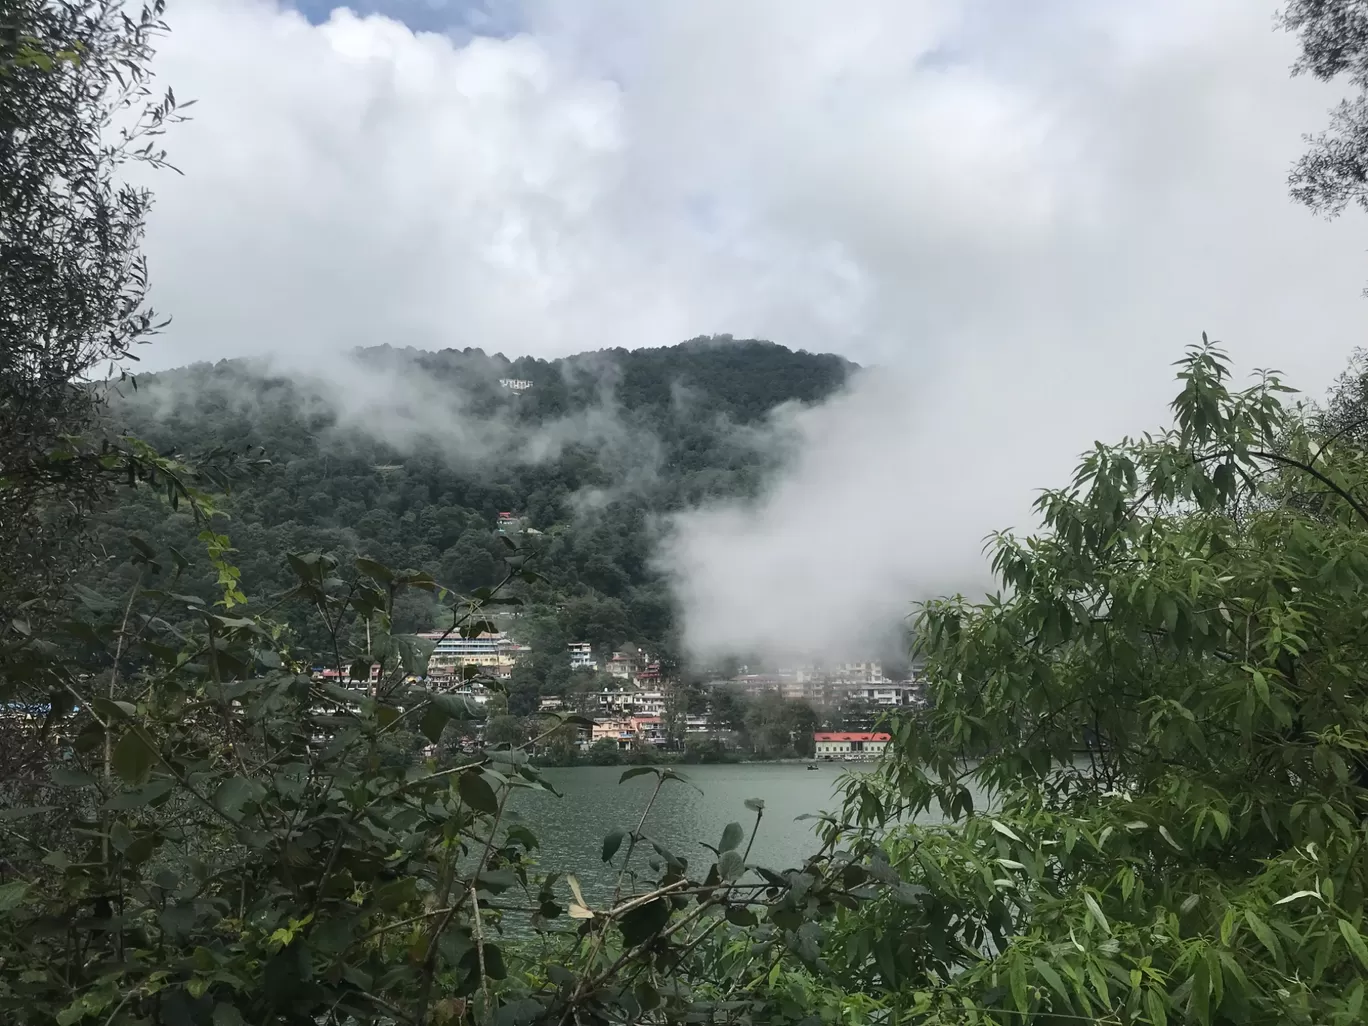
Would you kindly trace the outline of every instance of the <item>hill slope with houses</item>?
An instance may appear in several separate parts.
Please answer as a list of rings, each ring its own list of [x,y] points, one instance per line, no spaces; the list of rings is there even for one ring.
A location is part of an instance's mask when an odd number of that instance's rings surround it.
[[[616,716],[666,714],[662,699],[602,697],[624,687],[648,695],[684,678],[671,591],[651,559],[667,514],[713,499],[757,495],[783,463],[787,439],[776,411],[787,405],[819,402],[841,388],[856,366],[838,356],[795,352],[770,342],[722,337],[656,349],[599,351],[551,361],[487,354],[476,348],[435,352],[379,347],[359,351],[318,374],[286,372],[237,359],[144,375],[111,406],[114,425],[167,451],[262,451],[270,465],[240,479],[221,503],[245,592],[253,603],[266,601],[294,585],[282,552],[325,551],[345,565],[358,556],[426,572],[453,592],[468,593],[499,580],[511,542],[531,561],[541,580],[510,586],[523,605],[496,618],[497,636],[469,640],[470,652],[438,651],[433,671],[471,662],[504,679],[509,714],[524,717],[545,705],[590,703],[596,711]],[[184,512],[168,511],[149,495],[139,495],[110,514],[103,525],[110,558],[91,574],[94,588],[111,594],[128,580],[119,540],[130,529],[154,544],[194,551],[197,527]],[[438,632],[447,614],[433,601],[413,596],[395,609],[395,632]],[[320,649],[325,632],[315,616],[293,610],[289,624],[303,650]],[[733,665],[701,668],[690,682],[746,676]],[[207,567],[185,590],[210,595],[213,577]],[[682,715],[702,716],[702,702],[692,697]],[[877,684],[885,678],[865,673],[859,682]]]

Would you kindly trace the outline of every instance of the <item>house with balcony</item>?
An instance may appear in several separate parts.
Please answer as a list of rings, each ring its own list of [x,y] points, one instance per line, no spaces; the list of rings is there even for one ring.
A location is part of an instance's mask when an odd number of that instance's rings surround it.
[[[568,646],[570,666],[572,670],[584,670],[597,671],[598,664],[593,655],[591,643],[587,642],[571,642]]]

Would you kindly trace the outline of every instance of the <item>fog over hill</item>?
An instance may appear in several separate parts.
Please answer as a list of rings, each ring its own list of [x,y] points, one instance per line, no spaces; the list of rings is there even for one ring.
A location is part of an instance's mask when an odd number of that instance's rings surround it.
[[[900,608],[888,605],[886,593],[846,594],[819,624],[806,609],[787,622],[776,615],[776,596],[760,593],[744,571],[746,558],[766,560],[765,547],[794,540],[758,538],[740,553],[714,523],[777,502],[811,503],[818,498],[785,495],[787,472],[800,465],[825,402],[841,403],[860,368],[845,359],[723,336],[658,349],[606,350],[550,361],[465,350],[362,349],[311,367],[261,358],[202,363],[143,376],[112,405],[117,425],[163,446],[192,450],[261,447],[272,461],[271,469],[242,483],[229,501],[227,529],[240,551],[248,594],[265,595],[287,587],[286,568],[271,561],[281,551],[320,548],[431,570],[441,582],[466,590],[493,582],[503,550],[495,528],[498,513],[513,512],[533,531],[522,538],[549,581],[527,600],[566,608],[564,630],[602,646],[637,641],[701,663],[735,655],[749,658],[854,657],[872,648],[896,655]],[[802,597],[867,574],[869,540],[837,523],[820,550],[805,553],[808,576],[797,584]],[[168,537],[188,528],[177,513],[149,523],[150,505],[123,520]],[[716,593],[711,561],[718,557],[743,570]],[[857,480],[849,493],[823,497],[814,509],[861,502]],[[867,443],[859,437],[829,438],[851,455]],[[415,630],[433,611],[416,607],[405,612]],[[718,619],[738,607],[745,612],[732,624]]]

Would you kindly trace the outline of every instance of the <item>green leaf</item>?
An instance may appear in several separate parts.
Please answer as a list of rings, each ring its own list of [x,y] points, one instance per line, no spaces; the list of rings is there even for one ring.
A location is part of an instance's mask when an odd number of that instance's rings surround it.
[[[641,943],[660,932],[669,920],[671,912],[671,904],[665,898],[658,898],[633,909],[622,916],[618,923],[624,941],[627,945],[634,946]]]
[[[478,874],[477,883],[481,888],[489,890],[494,893],[500,893],[518,884],[518,876],[511,869],[501,869],[493,870],[487,869]]]
[[[1010,961],[1008,969],[1009,984],[1014,1005],[1018,1011],[1025,1013],[1029,1006],[1027,985],[1024,960],[1019,957],[1013,957]]]
[[[1071,996],[1063,981],[1054,968],[1040,958],[1034,958],[1033,967],[1037,973],[1062,1000],[1067,1007],[1071,1002]]]
[[[627,833],[622,828],[615,828],[605,835],[602,850],[602,861],[606,863],[610,861],[619,849]]]
[[[740,927],[747,928],[756,926],[758,921],[754,913],[749,909],[743,906],[734,905],[728,907],[725,916],[728,922]]]
[[[498,810],[498,800],[492,787],[478,770],[470,770],[459,775],[458,782],[458,791],[463,801],[476,811],[491,815],[496,814]]]
[[[93,777],[81,770],[59,765],[49,767],[48,773],[56,786],[72,788],[78,788],[92,786],[95,782]]]
[[[764,800],[757,798],[747,798],[743,803],[746,808],[759,813],[763,812],[765,805]]]
[[[94,698],[90,704],[92,709],[103,720],[108,723],[130,720],[137,715],[137,710],[134,704],[124,701],[111,701],[105,698]]]
[[[244,1020],[235,1006],[220,1002],[215,1005],[213,1013],[213,1026],[244,1026]]]
[[[26,880],[14,880],[0,886],[0,911],[8,911],[17,907],[22,901],[30,885]]]
[[[736,849],[744,838],[744,831],[740,823],[732,822],[725,827],[718,851],[724,852]]]
[[[364,557],[358,557],[354,564],[358,571],[384,585],[391,583],[396,576],[393,571],[377,561]]]
[[[990,821],[992,826],[995,831],[1004,836],[1019,843],[1023,843],[1018,835],[1009,827],[1005,824],[995,819]]]
[[[626,770],[622,773],[619,779],[619,785],[634,777],[649,774],[654,774],[659,776],[661,772],[657,767],[651,766],[637,766]]]
[[[733,880],[739,878],[745,870],[744,860],[739,852],[733,850],[723,852],[717,863],[720,874],[724,880]]]
[[[435,705],[426,710],[420,722],[420,731],[433,745],[439,742],[447,724],[451,719],[450,715]]]
[[[254,797],[254,789],[250,781],[240,776],[234,776],[224,780],[215,791],[213,798],[214,805],[230,819],[240,820],[242,807]]]
[[[1281,952],[1273,930],[1255,913],[1247,908],[1244,913],[1244,919],[1256,937],[1266,950],[1277,960],[1281,960]]]
[[[133,727],[122,736],[112,751],[111,765],[115,773],[130,784],[141,785],[147,782],[152,768],[157,762],[157,753],[139,728]]]
[[[1167,1007],[1164,995],[1156,987],[1148,987],[1145,992],[1145,1002],[1147,1014],[1152,1026],[1167,1026]]]
[[[170,793],[178,782],[172,777],[159,777],[150,781],[140,789],[120,793],[105,803],[104,808],[117,811],[143,807]]]
[[[1092,894],[1085,891],[1083,894],[1084,901],[1091,916],[1106,933],[1110,934],[1111,930],[1110,926],[1100,906]]]
[[[433,692],[426,694],[433,706],[451,718],[459,720],[475,720],[482,719],[484,714],[482,709],[468,701],[465,697],[441,692]]]
[[[1358,979],[1345,999],[1345,1007],[1346,1021],[1351,1022],[1360,1021],[1359,1014],[1363,1004],[1365,987],[1363,979]]]
[[[1364,967],[1368,969],[1368,948],[1359,932],[1351,923],[1344,919],[1338,919],[1338,925],[1339,931],[1350,949]]]
[[[425,674],[437,641],[415,635],[397,634],[390,637],[397,650],[401,664],[406,673],[420,676]]]

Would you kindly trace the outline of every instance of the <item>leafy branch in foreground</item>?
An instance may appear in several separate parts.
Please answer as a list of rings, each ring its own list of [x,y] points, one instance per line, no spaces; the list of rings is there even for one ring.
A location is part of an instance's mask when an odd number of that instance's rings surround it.
[[[978,605],[954,598],[925,604],[916,625],[934,686],[932,710],[893,726],[895,756],[876,778],[850,781],[846,813],[886,855],[910,890],[903,904],[884,899],[844,921],[831,956],[839,986],[873,994],[915,1022],[1030,1022],[1351,1023],[1361,1022],[1368,969],[1364,816],[1368,809],[1368,701],[1363,674],[1368,602],[1368,459],[1360,446],[1318,433],[1318,421],[1280,404],[1287,389],[1270,373],[1244,392],[1228,390],[1225,357],[1206,343],[1183,360],[1172,430],[1091,451],[1070,486],[1041,496],[1045,532],[1029,539],[997,538],[993,561],[1006,593]],[[954,821],[947,827],[879,827],[932,808]]]
[[[553,716],[539,736],[519,747],[486,746],[463,763],[441,763],[439,741],[449,729],[467,730],[483,711],[458,694],[428,688],[420,678],[434,642],[390,632],[394,604],[407,589],[446,594],[429,576],[359,559],[350,574],[317,553],[289,557],[298,583],[289,599],[313,606],[332,631],[336,675],[315,680],[294,662],[278,628],[260,616],[233,615],[177,590],[187,566],[149,552],[136,556],[137,582],[121,601],[82,592],[67,622],[42,638],[14,635],[6,642],[3,702],[32,712],[27,728],[45,739],[48,780],[26,782],[41,799],[0,816],[5,875],[0,887],[0,1017],[35,1023],[284,1023],[605,1022],[704,1014],[737,1020],[767,1006],[759,998],[739,999],[738,989],[794,952],[816,965],[817,920],[857,901],[849,858],[827,848],[784,875],[749,865],[740,825],[727,827],[711,864],[698,875],[645,831],[655,794],[683,778],[671,770],[645,766],[623,774],[656,773],[657,787],[633,827],[605,841],[605,861],[619,858],[615,897],[599,907],[586,899],[576,878],[536,866],[537,836],[516,813],[522,791],[548,788],[528,756],[544,738],[582,719]],[[492,590],[456,604],[450,630],[469,637],[488,629],[480,611],[499,596]],[[221,578],[225,608],[237,605],[235,577]],[[210,554],[221,564],[231,549],[211,531]],[[534,575],[515,555],[508,579]],[[752,842],[764,808],[755,801]]]

